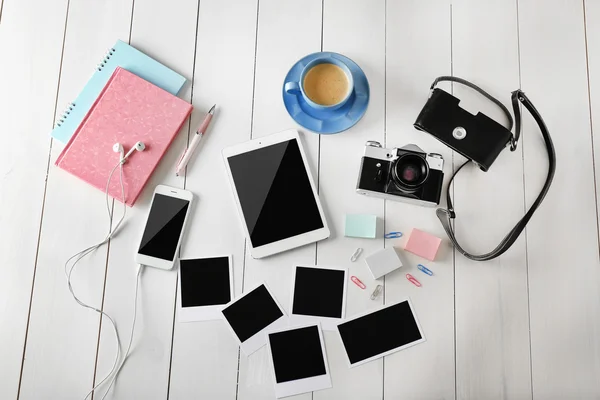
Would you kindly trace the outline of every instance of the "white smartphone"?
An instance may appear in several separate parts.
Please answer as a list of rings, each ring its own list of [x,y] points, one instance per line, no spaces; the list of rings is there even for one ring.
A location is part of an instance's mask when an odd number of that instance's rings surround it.
[[[193,199],[193,194],[188,191],[163,185],[158,185],[155,190],[139,248],[136,255],[136,263],[167,270],[173,267],[181,241]]]

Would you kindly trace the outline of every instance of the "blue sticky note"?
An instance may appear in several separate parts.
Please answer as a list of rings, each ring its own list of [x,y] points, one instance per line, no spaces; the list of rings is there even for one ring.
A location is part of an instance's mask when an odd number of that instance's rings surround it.
[[[377,216],[373,215],[347,214],[345,222],[345,237],[371,238],[376,238],[377,226]]]

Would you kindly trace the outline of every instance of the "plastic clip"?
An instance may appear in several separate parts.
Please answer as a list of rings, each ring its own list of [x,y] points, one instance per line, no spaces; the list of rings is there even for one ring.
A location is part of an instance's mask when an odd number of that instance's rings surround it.
[[[381,292],[383,288],[382,285],[377,285],[377,286],[373,292],[370,297],[371,300],[376,300],[379,295]]]
[[[390,232],[386,234],[385,233],[384,238],[388,239],[399,238],[403,236],[402,232]]]
[[[362,248],[357,248],[355,252],[352,255],[350,259],[351,262],[355,262],[359,257],[363,250]]]
[[[418,264],[417,267],[419,270],[430,276],[434,275],[433,274],[433,272],[422,264]]]
[[[359,288],[364,289],[366,289],[366,285],[362,282],[355,276],[351,276],[351,281],[356,284]]]
[[[410,274],[406,274],[406,276],[407,280],[414,284],[415,286],[420,287],[422,286],[420,282]]]

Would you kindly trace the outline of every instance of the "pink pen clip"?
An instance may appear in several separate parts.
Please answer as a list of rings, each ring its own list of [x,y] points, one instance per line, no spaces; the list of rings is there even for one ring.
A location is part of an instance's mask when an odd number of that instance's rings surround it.
[[[407,280],[414,284],[415,286],[420,287],[422,286],[420,282],[410,274],[406,274],[406,276]]]
[[[356,285],[362,289],[366,289],[366,285],[362,282],[355,276],[351,276],[351,281],[356,284]]]

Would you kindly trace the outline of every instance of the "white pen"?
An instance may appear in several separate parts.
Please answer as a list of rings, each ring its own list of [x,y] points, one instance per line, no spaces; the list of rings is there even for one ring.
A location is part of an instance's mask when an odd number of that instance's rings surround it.
[[[216,105],[215,103],[212,107],[207,114],[205,118],[197,130],[188,148],[185,150],[176,167],[176,175],[179,176],[181,172],[185,169],[193,154],[201,140],[212,119]]]

